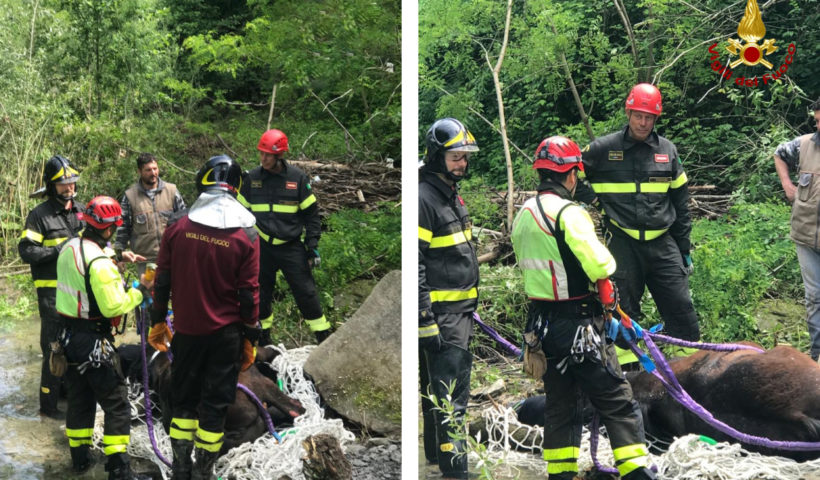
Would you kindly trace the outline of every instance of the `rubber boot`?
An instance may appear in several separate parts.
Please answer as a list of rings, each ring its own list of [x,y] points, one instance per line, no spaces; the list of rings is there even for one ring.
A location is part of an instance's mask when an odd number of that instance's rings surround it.
[[[72,460],[73,470],[75,473],[82,474],[89,470],[95,463],[93,455],[91,453],[89,445],[79,445],[81,446],[69,448]]]
[[[656,480],[657,478],[656,474],[649,468],[642,467],[637,469],[622,477],[623,480]]]
[[[428,463],[434,464],[438,464],[438,444],[436,430],[436,421],[434,413],[434,405],[428,397],[430,384],[429,377],[429,368],[426,353],[423,349],[419,349],[420,368],[419,372],[420,376],[421,400],[423,417],[423,442],[425,458]]]
[[[173,453],[172,472],[172,480],[190,480],[192,476],[193,463],[192,454],[194,446],[193,441],[187,440],[171,439],[171,444]]]
[[[194,465],[191,480],[211,480],[213,476],[214,465],[219,456],[219,452],[210,452],[201,448],[194,448]]]
[[[455,440],[451,437],[451,433],[461,436],[466,435],[466,428],[462,424],[459,429],[455,424],[459,424],[464,417],[469,399],[469,389],[472,359],[472,355],[466,350],[459,347],[445,342],[439,352],[428,354],[428,361],[432,368],[430,372],[430,383],[433,394],[441,399],[451,395],[453,411],[453,418],[447,421],[443,412],[435,412],[439,448],[438,455],[439,468],[445,478],[467,478],[467,466],[466,443],[462,440]],[[449,386],[455,379],[455,388],[450,394]]]
[[[151,476],[139,474],[136,474],[131,470],[130,465],[126,459],[123,464],[123,460],[113,461],[110,456],[106,466],[106,470],[109,473],[108,480],[152,480]],[[123,454],[114,454],[118,456]]]

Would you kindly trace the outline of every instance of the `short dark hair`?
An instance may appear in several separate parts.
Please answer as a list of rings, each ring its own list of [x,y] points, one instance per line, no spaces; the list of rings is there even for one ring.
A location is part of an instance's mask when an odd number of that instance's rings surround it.
[[[820,111],[820,97],[818,97],[818,98],[815,102],[811,104],[810,109],[811,110],[817,112],[815,111]]]
[[[569,175],[576,168],[573,168],[565,172],[558,172],[550,170],[544,169],[538,169],[539,178],[541,182],[546,182],[544,181],[550,180],[556,183],[562,184],[567,179]]]
[[[153,154],[147,153],[140,153],[137,159],[137,167],[140,171],[144,165],[152,162],[156,162],[156,158]]]

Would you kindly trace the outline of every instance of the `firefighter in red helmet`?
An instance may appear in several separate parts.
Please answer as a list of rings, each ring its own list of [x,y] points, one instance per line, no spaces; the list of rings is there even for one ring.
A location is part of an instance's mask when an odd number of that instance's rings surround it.
[[[105,413],[103,444],[109,480],[128,480],[148,478],[132,472],[126,450],[130,440],[131,411],[127,388],[112,334],[112,327],[117,323],[114,319],[132,310],[146,298],[153,282],[146,282],[143,275],[137,288],[126,290],[116,264],[103,250],[122,221],[122,208],[114,198],[99,195],[90,201],[81,215],[86,224],[81,236],[70,240],[64,245],[57,261],[57,284],[56,307],[66,326],[60,339],[68,365],[65,373],[68,390],[68,408],[66,420],[66,429],[74,470],[80,472],[88,470],[93,462],[90,452],[97,402]]]
[[[641,301],[645,288],[649,289],[664,323],[664,330],[668,335],[695,342],[700,336],[698,320],[689,291],[689,276],[693,270],[690,239],[691,221],[688,205],[689,198],[687,177],[674,144],[654,131],[655,124],[662,112],[661,92],[653,85],[642,83],[633,87],[624,103],[628,124],[617,132],[595,139],[583,153],[584,174],[591,188],[580,184],[576,199],[598,206],[603,209],[608,237],[608,247],[617,261],[618,268],[613,277],[619,288],[622,308],[635,320],[641,319]],[[623,357],[635,361],[632,353],[625,353]]]
[[[587,396],[607,428],[615,459],[621,478],[629,480],[651,480],[656,477],[649,467],[641,414],[630,387],[620,370],[604,314],[604,309],[615,309],[617,293],[609,277],[616,269],[615,259],[596,236],[594,225],[588,213],[572,200],[578,181],[578,174],[584,171],[580,148],[567,137],[553,136],[543,140],[537,148],[533,167],[539,174],[538,194],[526,201],[514,222],[511,238],[518,264],[523,273],[525,290],[530,300],[527,327],[528,348],[541,349],[546,357],[546,369],[533,374],[543,376],[547,398],[543,444],[543,458],[548,461],[547,472],[551,480],[571,480],[577,475],[582,423],[582,393]],[[640,328],[636,323],[625,335],[636,335]],[[612,336],[617,338],[619,331],[617,322]]]
[[[289,151],[288,137],[280,129],[270,129],[261,136],[257,148],[260,152],[260,165],[248,172],[237,198],[256,218],[256,226],[260,239],[259,302],[259,316],[262,329],[261,346],[271,343],[270,331],[273,323],[272,303],[277,272],[281,270],[292,292],[297,305],[308,326],[319,344],[332,333],[331,325],[324,315],[312,270],[319,267],[321,260],[318,245],[321,234],[321,222],[318,212],[318,205],[308,177],[303,171],[285,161],[285,153]]]

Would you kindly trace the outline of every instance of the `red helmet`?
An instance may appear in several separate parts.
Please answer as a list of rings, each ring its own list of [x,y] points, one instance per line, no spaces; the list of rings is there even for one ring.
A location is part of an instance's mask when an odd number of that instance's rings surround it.
[[[566,172],[576,167],[583,171],[582,155],[581,151],[577,144],[567,137],[559,136],[553,136],[542,140],[536,151],[533,169],[544,169],[557,172]]]
[[[625,103],[625,109],[639,111],[660,116],[662,111],[662,99],[660,91],[653,85],[646,83],[641,83],[634,86],[630,92]]]
[[[258,150],[268,153],[277,154],[283,153],[289,150],[287,136],[280,130],[276,129],[272,129],[265,132],[261,137],[257,146]]]
[[[80,218],[93,227],[102,230],[108,227],[112,224],[118,226],[122,225],[122,210],[120,204],[113,198],[106,196],[97,196],[88,202],[85,210]]]

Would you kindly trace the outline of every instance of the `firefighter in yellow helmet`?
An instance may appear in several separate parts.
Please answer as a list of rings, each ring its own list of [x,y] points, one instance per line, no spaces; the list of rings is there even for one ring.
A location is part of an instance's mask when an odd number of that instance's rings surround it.
[[[467,459],[463,441],[452,439],[450,434],[455,432],[455,425],[434,409],[428,395],[443,399],[449,394],[447,386],[454,382],[455,387],[451,396],[455,417],[465,415],[468,400],[472,357],[468,349],[473,327],[473,315],[478,303],[478,263],[474,246],[471,241],[471,224],[466,206],[458,193],[458,183],[466,174],[470,155],[479,150],[474,137],[461,122],[453,118],[436,120],[426,134],[426,162],[420,173],[419,192],[419,351],[425,457],[430,463],[437,463],[445,478],[467,478]]]
[[[511,237],[517,261],[524,275],[524,287],[530,300],[526,332],[534,332],[547,359],[544,380],[547,404],[543,442],[543,457],[548,462],[547,471],[550,480],[572,480],[578,473],[577,461],[580,449],[582,418],[580,394],[586,395],[606,426],[615,461],[621,477],[627,480],[651,480],[657,478],[649,468],[641,413],[618,363],[611,338],[607,338],[609,323],[605,321],[604,308],[614,309],[618,294],[609,278],[616,269],[615,259],[596,236],[594,225],[588,214],[572,200],[578,181],[578,175],[584,168],[579,147],[567,137],[553,136],[543,140],[536,150],[534,166],[540,177],[537,196],[527,200],[515,218]]]
[[[38,298],[38,307],[41,321],[40,344],[43,356],[39,397],[40,403],[40,415],[61,420],[65,414],[57,408],[60,394],[61,380],[49,371],[50,342],[56,341],[65,324],[55,309],[57,278],[57,260],[62,244],[78,235],[83,225],[78,216],[80,211],[74,200],[79,173],[72,167],[68,159],[57,154],[46,162],[43,172],[43,188],[33,193],[32,197],[45,194],[47,198],[29,213],[18,246],[18,250],[22,260],[30,265],[32,275]]]

